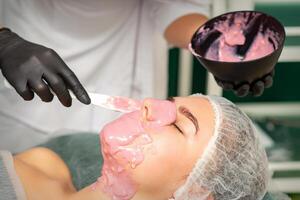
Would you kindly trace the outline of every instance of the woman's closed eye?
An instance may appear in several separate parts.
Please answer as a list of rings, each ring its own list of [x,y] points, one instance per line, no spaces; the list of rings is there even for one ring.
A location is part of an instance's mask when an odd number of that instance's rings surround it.
[[[183,133],[183,131],[175,124],[177,123],[173,123],[172,126],[174,126],[182,135]]]

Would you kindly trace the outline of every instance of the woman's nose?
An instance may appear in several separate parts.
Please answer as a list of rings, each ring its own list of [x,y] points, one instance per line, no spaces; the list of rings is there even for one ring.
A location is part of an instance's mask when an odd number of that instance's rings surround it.
[[[167,125],[173,123],[176,119],[176,107],[175,103],[166,100],[150,99],[146,99],[143,101],[142,112],[142,117],[144,122],[148,122],[152,124],[161,125],[159,126]]]
[[[154,121],[155,119],[153,115],[153,106],[151,100],[152,99],[145,99],[142,106],[142,115],[143,121]]]

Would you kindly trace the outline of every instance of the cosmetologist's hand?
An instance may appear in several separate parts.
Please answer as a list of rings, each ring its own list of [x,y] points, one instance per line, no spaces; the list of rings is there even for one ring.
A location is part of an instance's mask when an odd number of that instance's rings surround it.
[[[263,93],[265,88],[269,88],[271,87],[273,83],[274,69],[273,70],[271,73],[267,74],[261,78],[251,83],[244,83],[236,85],[233,83],[227,81],[223,81],[215,77],[217,84],[225,90],[233,90],[236,95],[240,97],[243,97],[249,95],[247,94],[251,94],[254,96],[261,96]]]
[[[69,89],[73,92],[79,101],[85,104],[90,104],[90,99],[86,91],[75,75],[55,51],[46,47],[26,41],[5,27],[0,30],[0,68],[4,76],[10,84],[14,87],[17,92],[23,99],[28,101],[33,99],[35,93],[45,102],[51,102],[54,96],[51,91],[52,90],[64,106],[68,107],[72,105],[72,100],[68,90]]]

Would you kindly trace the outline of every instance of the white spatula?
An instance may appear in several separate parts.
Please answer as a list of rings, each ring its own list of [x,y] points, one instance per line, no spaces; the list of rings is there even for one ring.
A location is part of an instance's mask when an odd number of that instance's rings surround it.
[[[94,105],[98,106],[111,110],[119,112],[127,113],[130,112],[137,110],[139,110],[141,107],[141,103],[140,101],[129,98],[117,96],[112,96],[96,93],[92,93],[88,92],[88,94],[91,100],[91,104]],[[5,79],[4,84],[7,88],[13,88]],[[70,93],[71,97],[74,99],[76,99],[75,95],[71,92]]]

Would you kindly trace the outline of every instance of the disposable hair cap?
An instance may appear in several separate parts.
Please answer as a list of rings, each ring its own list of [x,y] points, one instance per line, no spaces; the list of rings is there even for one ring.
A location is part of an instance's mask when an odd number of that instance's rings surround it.
[[[268,162],[265,150],[259,141],[258,134],[251,120],[234,104],[222,97],[214,96],[206,96],[198,94],[197,95],[208,99],[213,107],[215,119],[214,133],[207,147],[202,155],[198,160],[186,181],[174,194],[174,200],[261,200],[266,193],[269,177],[268,166]]]

